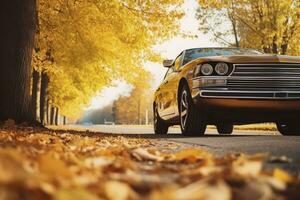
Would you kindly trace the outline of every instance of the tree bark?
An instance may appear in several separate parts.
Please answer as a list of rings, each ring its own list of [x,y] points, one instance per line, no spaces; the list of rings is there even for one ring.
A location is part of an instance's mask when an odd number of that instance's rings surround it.
[[[66,116],[63,116],[63,125],[66,125],[67,121]]]
[[[46,110],[45,119],[46,117],[45,122],[46,124],[50,124],[50,103],[48,98],[45,99],[47,99],[46,102]]]
[[[33,69],[32,78],[32,90],[31,103],[31,107],[33,114],[34,120],[38,122],[40,122],[40,99],[41,81],[41,77],[40,72],[36,71],[38,70]]]
[[[51,110],[50,106],[51,108],[50,103],[50,101],[47,97],[46,104],[46,114],[45,118],[46,116],[45,122],[46,124],[50,124],[50,114]]]
[[[41,80],[41,84],[40,101],[40,116],[41,122],[44,126],[46,123],[46,117],[47,101],[47,91],[49,80],[49,79],[48,75],[44,72],[42,72]]]
[[[278,54],[278,49],[277,40],[277,36],[276,34],[273,38],[272,45],[272,53],[277,54]]]
[[[141,113],[140,108],[141,100],[139,96],[138,101],[138,109],[137,107],[138,111],[138,120],[137,122],[140,126],[141,122],[141,115],[140,117]]]
[[[56,107],[55,118],[55,125],[59,125],[59,120],[58,122],[59,116],[59,109],[60,108]]]
[[[55,107],[53,106],[51,106],[50,115],[50,125],[54,125],[55,113]]]
[[[10,118],[15,120],[17,122],[33,122],[34,117],[32,112],[30,112],[30,98],[31,64],[32,51],[33,47],[36,24],[36,0],[28,0],[24,1],[16,0],[2,0],[0,4],[0,23],[1,27],[0,32],[0,64],[1,68],[0,79],[0,121],[6,120]]]

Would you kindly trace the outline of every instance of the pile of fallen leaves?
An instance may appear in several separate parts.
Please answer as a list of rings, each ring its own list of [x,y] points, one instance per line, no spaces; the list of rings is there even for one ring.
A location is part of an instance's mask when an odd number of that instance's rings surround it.
[[[95,200],[99,199],[120,200],[133,200],[137,199],[154,200],[186,200],[209,199],[213,200],[240,199],[297,199],[300,195],[300,178],[292,176],[283,170],[277,169],[268,172],[261,170],[267,155],[230,155],[219,158],[201,149],[183,146],[165,141],[149,140],[91,133],[87,132],[82,133],[44,130],[29,128],[2,128],[0,132],[0,199],[10,200],[21,199],[30,199],[83,200]]]

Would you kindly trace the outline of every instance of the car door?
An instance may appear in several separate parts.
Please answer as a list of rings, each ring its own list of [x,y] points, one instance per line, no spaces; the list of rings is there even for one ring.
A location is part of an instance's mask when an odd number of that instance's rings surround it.
[[[162,94],[162,103],[163,105],[162,116],[166,119],[174,117],[175,113],[175,109],[177,96],[178,80],[179,79],[178,74],[178,69],[180,68],[182,59],[182,54],[181,54],[175,59],[174,64],[169,70],[163,82],[161,90]]]

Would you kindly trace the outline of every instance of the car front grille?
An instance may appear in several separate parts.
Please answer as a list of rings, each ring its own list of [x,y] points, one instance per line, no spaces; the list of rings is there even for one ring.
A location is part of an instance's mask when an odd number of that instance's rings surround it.
[[[300,64],[283,64],[279,63],[277,64],[234,64],[234,69],[232,73],[227,80],[227,86],[224,88],[210,88],[213,90],[201,90],[201,96],[206,97],[238,98],[255,98],[262,99],[260,98],[271,99],[300,99]]]
[[[278,91],[287,90],[300,90],[300,64],[235,64],[233,73],[231,75],[228,79],[228,87],[234,89],[243,89],[241,88],[259,90],[265,89],[272,90],[280,90]]]

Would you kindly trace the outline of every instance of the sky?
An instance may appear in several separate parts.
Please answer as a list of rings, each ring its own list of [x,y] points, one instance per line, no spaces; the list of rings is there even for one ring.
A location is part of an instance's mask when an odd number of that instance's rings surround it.
[[[198,22],[195,17],[197,6],[196,0],[185,0],[183,7],[186,14],[184,18],[180,21],[180,29],[185,32],[188,32],[192,34],[197,36],[197,38],[185,38],[177,36],[161,44],[159,44],[153,47],[153,50],[160,53],[164,58],[169,59],[173,59],[177,57],[182,50],[190,48],[201,47],[215,47],[221,45],[212,41],[212,36],[208,34],[204,34],[198,30],[199,27]],[[92,98],[91,103],[87,110],[99,109],[108,105],[115,100],[116,100],[121,96],[128,96],[133,88],[125,82],[120,81],[116,81],[112,87],[106,88],[102,90],[99,94]],[[145,69],[151,72],[154,77],[153,88],[158,87],[164,76],[166,69],[161,64],[148,62],[149,63],[145,63]]]

